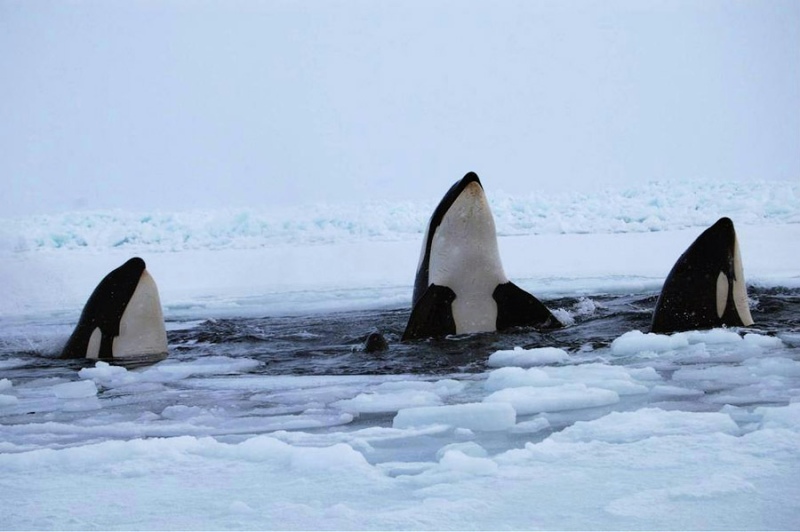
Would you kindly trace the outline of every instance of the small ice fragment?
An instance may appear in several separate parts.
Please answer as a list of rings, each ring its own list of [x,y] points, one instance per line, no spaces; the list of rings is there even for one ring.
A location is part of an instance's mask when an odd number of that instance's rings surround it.
[[[543,388],[537,387],[525,387],[504,389],[491,394],[484,399],[485,403],[511,404],[520,415],[562,411],[602,406],[618,403],[620,399],[616,392],[609,390],[589,387],[580,383]]]
[[[527,350],[517,347],[514,350],[508,350],[498,351],[492,354],[487,361],[487,365],[491,367],[504,367],[511,366],[528,368],[527,367],[546,365],[566,362],[570,358],[564,350],[552,347],[536,348]]]
[[[481,431],[491,431],[506,430],[515,424],[516,418],[516,412],[510,404],[504,403],[469,403],[465,404],[410,408],[400,410],[395,417],[393,423],[393,428],[407,428],[438,424]]]
[[[96,396],[98,390],[94,382],[90,380],[82,380],[84,381],[71,382],[55,385],[52,389],[55,396],[61,399],[78,399]]]

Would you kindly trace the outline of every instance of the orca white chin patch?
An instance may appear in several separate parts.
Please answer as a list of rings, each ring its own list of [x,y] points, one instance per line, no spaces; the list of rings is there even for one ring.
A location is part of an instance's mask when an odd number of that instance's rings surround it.
[[[738,237],[734,242],[734,274],[735,278],[733,282],[733,299],[736,310],[744,326],[750,326],[754,324],[749,308],[749,304],[746,291],[746,286],[744,278],[742,262],[739,248]]]
[[[162,310],[157,288],[155,282],[148,272],[144,270],[137,286],[122,315],[119,326],[119,335],[113,339],[112,353],[114,358],[121,358],[148,355],[167,355],[167,339]]]
[[[495,331],[498,312],[497,305],[492,295],[497,285],[508,282],[500,260],[495,226],[490,207],[480,184],[474,182],[467,185],[450,207],[439,225],[435,230],[431,244],[429,283],[450,287],[456,294],[452,309],[457,334]]]
[[[96,327],[93,331],[90,337],[87,345],[86,358],[93,359],[98,359],[100,351],[102,338],[102,332],[100,328]]]
[[[717,279],[716,290],[716,310],[718,318],[722,318],[725,312],[729,287],[729,282],[727,276],[721,271]]]

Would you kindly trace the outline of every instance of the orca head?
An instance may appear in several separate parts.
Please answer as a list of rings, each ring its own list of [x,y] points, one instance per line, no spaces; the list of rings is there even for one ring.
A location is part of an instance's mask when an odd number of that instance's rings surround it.
[[[436,208],[429,222],[419,260],[412,303],[416,306],[432,285],[446,291],[438,294],[428,305],[452,311],[452,316],[441,319],[442,323],[448,323],[446,329],[454,328],[453,334],[491,331],[496,330],[498,311],[496,302],[492,296],[497,286],[508,282],[500,260],[494,221],[491,210],[479,178],[474,172],[469,172],[449,189]]]
[[[489,332],[519,326],[531,326],[543,328],[554,328],[563,326],[537,298],[510,282],[506,276],[500,259],[494,219],[480,180],[475,173],[470,172],[450,188],[438,205],[428,223],[416,275],[411,314],[402,341],[459,334]]]
[[[680,257],[666,279],[654,312],[652,327],[653,332],[667,332],[724,326],[748,326],[753,324],[748,303],[740,249],[733,222],[730,218],[723,217],[702,233]]]
[[[421,250],[412,302],[416,304],[430,284],[449,286],[463,278],[465,274],[472,277],[488,274],[492,277],[507,282],[499,257],[494,219],[479,177],[473,172],[469,172],[448,190],[430,218]],[[470,272],[465,271],[464,266],[469,266]]]
[[[132,365],[155,362],[168,356],[167,341],[163,315],[157,287],[142,258],[134,257],[105,276],[92,293],[83,309],[79,322],[62,352],[62,358],[86,358],[128,363]]]

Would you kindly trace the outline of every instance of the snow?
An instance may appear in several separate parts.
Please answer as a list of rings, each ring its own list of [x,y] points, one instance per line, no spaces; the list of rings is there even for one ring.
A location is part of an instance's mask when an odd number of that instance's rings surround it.
[[[568,361],[568,355],[564,350],[556,348],[537,348],[525,350],[516,346],[515,350],[498,351],[489,356],[487,363],[490,367],[500,367],[509,366],[528,367],[540,365],[546,365]]]
[[[236,222],[213,213],[173,213],[145,220],[135,213],[78,213],[2,223],[0,273],[7,284],[0,306],[0,370],[10,375],[43,361],[48,364],[33,378],[0,377],[0,513],[10,529],[797,529],[800,492],[800,346],[797,330],[721,329],[660,335],[620,329],[608,343],[582,347],[515,345],[500,338],[480,353],[490,366],[482,373],[370,375],[273,375],[261,360],[246,352],[182,359],[174,356],[147,368],[127,369],[99,361],[73,371],[30,353],[55,353],[71,331],[85,299],[101,277],[135,253],[143,255],[160,289],[169,331],[183,331],[223,317],[294,315],[335,310],[408,308],[424,222],[430,205],[383,205],[362,212],[334,206],[299,212],[255,213]],[[578,297],[558,315],[589,320],[605,310],[596,297],[603,294],[655,294],[680,253],[717,215],[734,213],[748,283],[768,288],[800,287],[797,184],[643,186],[624,194],[529,198],[493,197],[503,261],[509,277],[541,298]]]

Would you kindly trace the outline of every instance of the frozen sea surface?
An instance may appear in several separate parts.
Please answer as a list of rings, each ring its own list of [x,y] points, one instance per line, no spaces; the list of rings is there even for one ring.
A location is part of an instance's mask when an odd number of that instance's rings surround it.
[[[329,207],[286,213],[63,214],[58,217],[3,221],[0,233],[0,461],[0,528],[19,529],[800,529],[800,236],[796,183],[652,186],[593,197],[510,198],[490,195],[500,233],[499,248],[508,277],[544,300],[568,326],[545,334],[526,329],[403,344],[398,341],[407,319],[421,236],[431,206],[378,205],[358,210]],[[98,280],[134,254],[142,255],[158,284],[168,326],[170,358],[138,369],[55,359]],[[676,259],[706,226],[725,214],[736,222],[755,327],[656,335],[647,333],[657,292]],[[365,354],[362,341],[375,330],[388,337],[389,350]]]
[[[407,309],[315,313],[293,316],[169,320],[170,358],[150,367],[131,369],[81,361],[57,361],[53,358],[68,329],[43,319],[20,334],[6,329],[0,347],[0,485],[5,529],[258,528],[304,529],[401,528],[427,529],[634,528],[797,529],[800,487],[800,289],[750,290],[756,327],[659,335],[645,334],[656,295],[603,295],[546,301],[570,326],[544,335],[524,327],[506,334],[481,334],[405,344],[397,342],[409,313]],[[377,329],[391,342],[387,351],[369,354],[360,349],[365,335]]]

